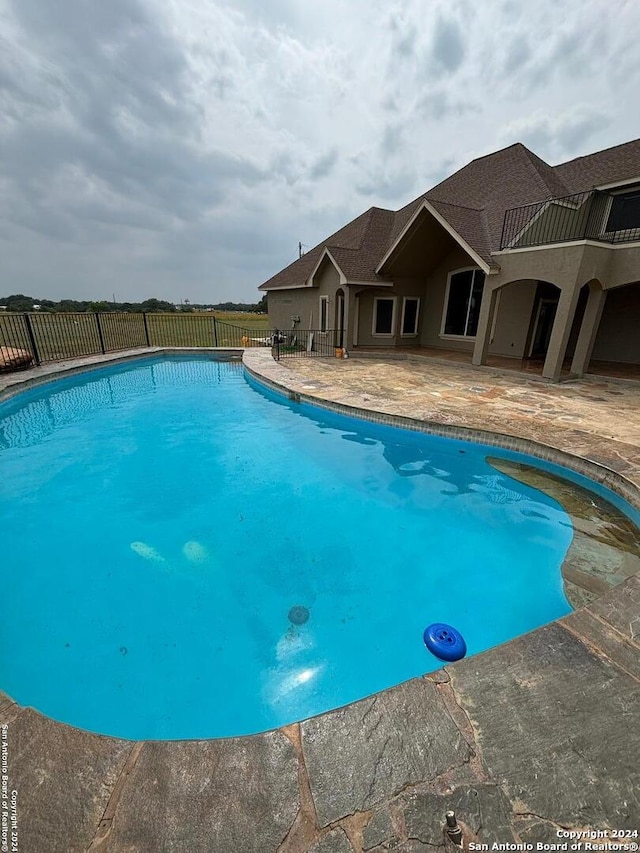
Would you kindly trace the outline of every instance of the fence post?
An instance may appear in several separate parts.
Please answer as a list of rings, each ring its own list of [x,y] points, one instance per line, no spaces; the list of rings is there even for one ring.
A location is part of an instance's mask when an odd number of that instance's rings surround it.
[[[218,347],[218,340],[217,327],[216,318],[214,314],[213,316],[213,321],[214,339],[214,343],[215,347]]]
[[[145,335],[146,343],[147,347],[150,347],[150,341],[148,325],[147,320],[147,316],[146,312],[143,312],[142,317],[143,315],[143,320]]]
[[[40,365],[41,361],[37,346],[35,337],[31,321],[29,314],[25,313],[23,315],[30,344],[36,365]]]
[[[105,354],[105,348],[103,335],[99,312],[96,312],[95,315],[97,328],[100,344],[102,354]]]
[[[280,336],[278,332],[276,330],[276,360],[279,361],[280,359]]]

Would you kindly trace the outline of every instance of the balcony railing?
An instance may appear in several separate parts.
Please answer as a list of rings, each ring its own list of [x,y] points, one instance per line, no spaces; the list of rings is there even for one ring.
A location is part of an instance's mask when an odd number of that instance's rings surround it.
[[[612,244],[640,240],[640,226],[623,230],[607,230],[611,207],[614,196],[602,191],[593,190],[562,197],[555,198],[507,210],[505,214],[500,249],[521,248],[588,239]]]

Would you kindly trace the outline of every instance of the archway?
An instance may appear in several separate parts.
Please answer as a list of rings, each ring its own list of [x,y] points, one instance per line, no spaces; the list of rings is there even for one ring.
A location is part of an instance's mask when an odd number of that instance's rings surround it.
[[[477,336],[485,335],[485,356],[497,356],[518,359],[521,363],[527,360],[543,362],[548,350],[561,292],[560,288],[551,282],[528,279],[519,279],[507,282],[485,294],[481,311],[481,321]],[[482,327],[482,312],[486,326]]]
[[[548,281],[538,281],[531,313],[526,346],[523,355],[526,358],[542,361],[546,358],[555,320],[561,292],[560,288]]]
[[[605,290],[599,323],[594,331],[594,338],[589,360],[585,363],[585,369],[591,373],[640,379],[640,337],[638,330],[640,315],[640,280]]]
[[[546,378],[557,380],[563,371],[569,372],[565,362],[567,349],[579,302],[579,292],[569,284],[561,286],[552,282],[533,279],[516,279],[495,285],[484,295],[473,358],[474,365],[492,363],[488,360],[501,355],[520,360],[519,369],[540,372]]]

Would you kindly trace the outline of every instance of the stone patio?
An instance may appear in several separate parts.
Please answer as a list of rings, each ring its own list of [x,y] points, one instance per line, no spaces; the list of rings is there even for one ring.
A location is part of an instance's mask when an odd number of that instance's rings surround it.
[[[245,738],[181,742],[129,742],[93,735],[52,721],[0,694],[0,722],[7,725],[9,791],[18,791],[19,850],[39,853],[85,851],[253,853],[368,853],[452,850],[443,833],[444,813],[453,807],[465,829],[465,841],[554,843],[559,829],[640,829],[640,576],[634,574],[565,618],[506,644],[345,707],[276,731]],[[640,385],[598,379],[558,385],[487,371],[410,361],[297,359],[275,364],[268,351],[247,350],[244,357],[249,370],[298,399],[315,398],[395,416],[417,418],[434,431],[469,428],[507,447],[513,436],[538,443],[546,459],[569,453],[597,464],[592,473],[640,506]],[[0,391],[28,378],[45,378],[47,369],[1,376]],[[83,365],[65,363],[59,370]]]

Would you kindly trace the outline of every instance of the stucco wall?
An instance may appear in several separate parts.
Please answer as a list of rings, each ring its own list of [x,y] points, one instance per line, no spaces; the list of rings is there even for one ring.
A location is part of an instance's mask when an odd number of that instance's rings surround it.
[[[488,277],[489,286],[493,288],[512,282],[522,280],[534,280],[547,281],[561,288],[580,286],[592,278],[606,277],[611,251],[608,247],[595,247],[577,243],[571,245],[555,246],[505,253],[496,253],[495,260],[500,266],[500,273]]]
[[[292,328],[292,316],[300,316],[301,320],[299,327],[307,329],[310,315],[318,319],[318,292],[316,288],[302,288],[293,290],[270,291],[268,295],[268,314],[270,327],[287,330]]]
[[[500,300],[497,312],[494,336],[489,348],[491,354],[521,358],[525,357],[525,352],[537,287],[537,281],[528,280],[514,283],[505,287],[500,290]]]
[[[319,295],[333,295],[340,285],[340,279],[338,271],[333,264],[325,257],[312,280],[312,284],[317,290]]]
[[[622,284],[626,284],[640,280],[640,246],[630,246],[628,247],[618,246],[611,250],[611,261],[606,282],[602,282],[605,287],[609,286],[616,287]]]
[[[640,364],[640,339],[639,330],[640,308],[640,283],[608,291],[592,355],[592,359]]]
[[[271,327],[285,330],[292,328],[292,316],[300,316],[299,329],[318,329],[320,321],[320,296],[325,295],[329,297],[328,318],[328,326],[333,330],[335,322],[336,293],[340,286],[339,273],[330,261],[324,260],[313,279],[313,286],[283,291],[273,290],[268,293],[268,314]]]
[[[525,278],[551,282],[560,287],[576,282],[578,287],[593,279],[600,281],[605,288],[614,287],[640,280],[640,246],[619,244],[612,247],[605,244],[599,245],[592,243],[576,243],[518,251],[496,253],[494,257],[501,269],[499,274],[490,276],[491,287],[498,287],[505,283]]]

